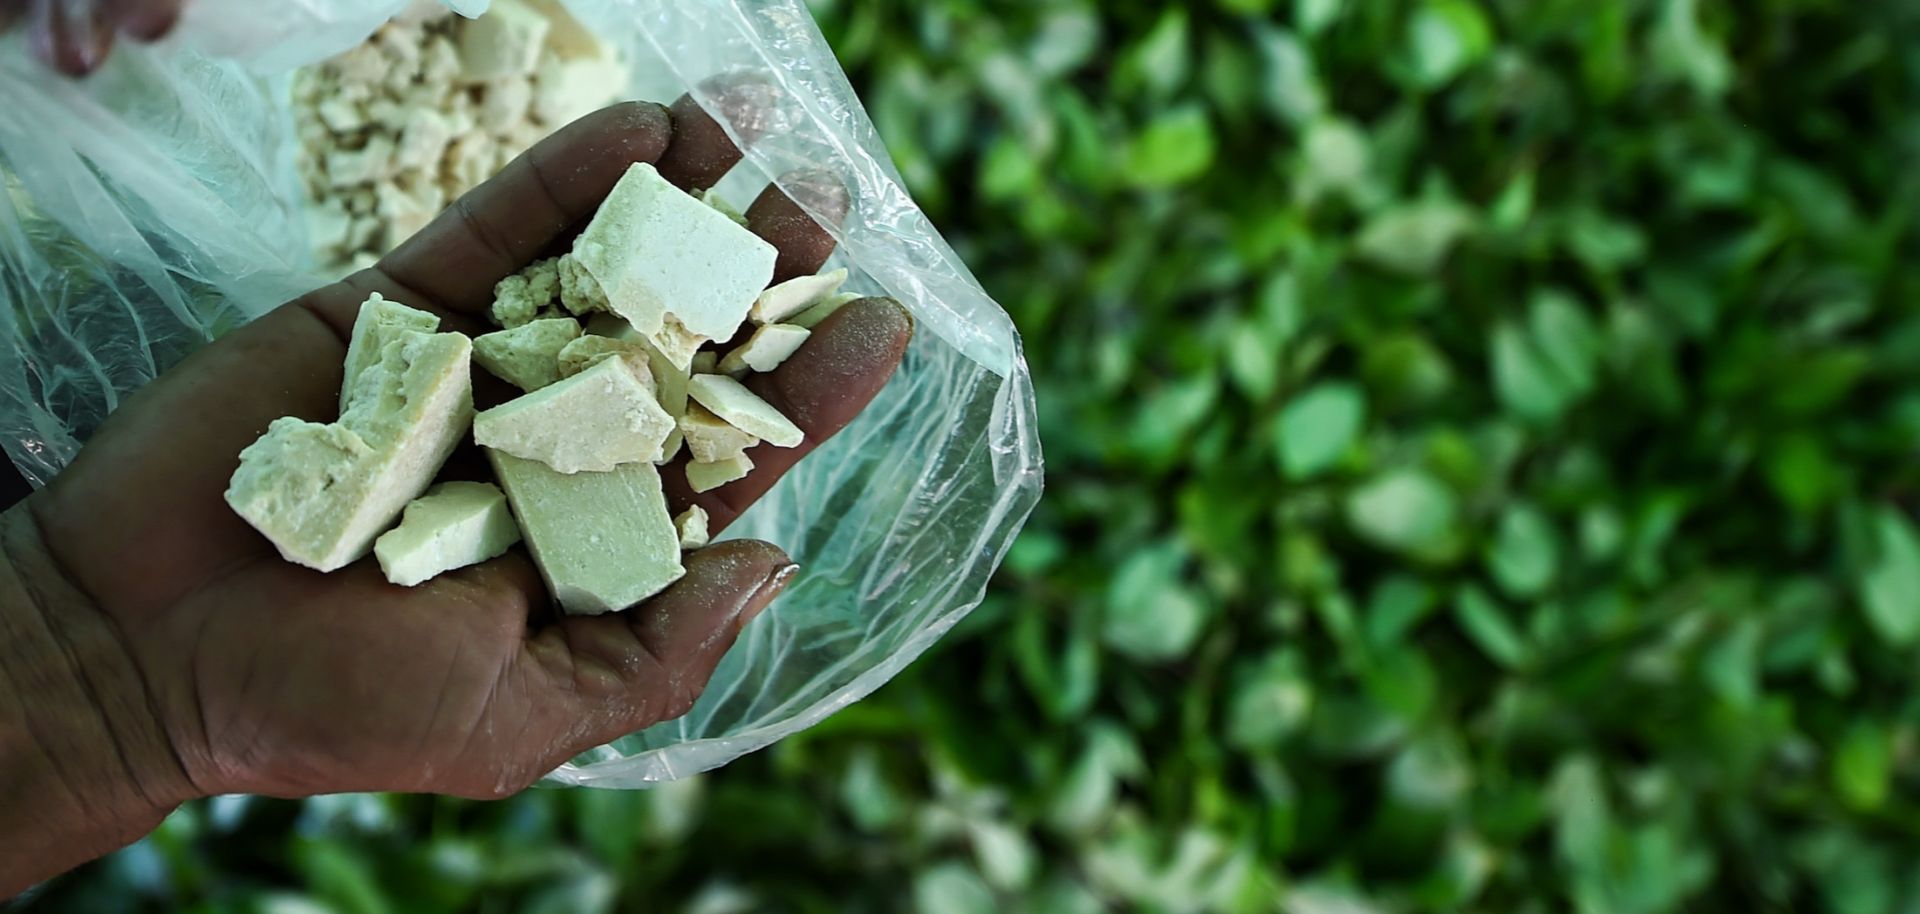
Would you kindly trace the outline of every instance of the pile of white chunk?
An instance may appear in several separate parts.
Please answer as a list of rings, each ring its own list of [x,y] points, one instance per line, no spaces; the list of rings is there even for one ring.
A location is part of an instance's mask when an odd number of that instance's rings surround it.
[[[629,168],[568,252],[499,282],[491,314],[503,329],[473,338],[436,331],[437,317],[375,296],[362,306],[350,341],[340,420],[325,424],[283,417],[242,454],[226,498],[291,561],[330,572],[372,551],[391,582],[413,586],[443,571],[494,558],[523,537],[552,594],[568,614],[594,614],[624,609],[660,591],[684,574],[680,552],[707,544],[708,517],[698,505],[670,517],[658,468],[686,451],[685,476],[694,493],[706,492],[748,475],[753,446],[796,447],[806,438],[801,428],[740,381],[749,373],[773,371],[799,349],[817,324],[854,297],[837,293],[846,270],[793,279],[769,288],[777,252],[732,216],[669,183],[644,162]],[[500,483],[450,482],[427,488],[469,425]],[[524,393],[474,415],[468,358]]]
[[[441,209],[552,131],[623,96],[629,75],[618,55],[567,13],[557,0],[495,0],[487,13],[472,21],[452,15],[439,0],[419,0],[362,44],[296,75],[293,112],[302,143],[300,159],[310,203],[307,213],[311,240],[322,270],[335,273],[364,267],[427,224]]]

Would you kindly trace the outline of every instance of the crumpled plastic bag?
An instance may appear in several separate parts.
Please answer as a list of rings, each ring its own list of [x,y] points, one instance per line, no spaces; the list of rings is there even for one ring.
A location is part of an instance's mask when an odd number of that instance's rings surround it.
[[[711,769],[818,722],[883,684],[976,606],[988,579],[1039,496],[1042,469],[1030,378],[1014,328],[910,198],[856,96],[800,0],[566,0],[567,9],[627,55],[633,76],[629,96],[667,102],[688,91],[738,139],[741,134],[700,88],[719,74],[757,73],[778,90],[765,133],[718,190],[736,200],[798,168],[827,168],[848,186],[852,203],[833,262],[854,271],[848,289],[895,296],[916,316],[917,335],[900,371],[865,414],[799,466],[726,533],[780,543],[806,568],[793,587],[743,634],[690,714],[584,754],[549,776],[561,784],[631,788]],[[175,36],[152,48],[121,46],[100,74],[76,84],[32,63],[18,34],[0,41],[0,270],[0,444],[30,482],[45,484],[122,399],[209,340],[323,281],[310,264],[290,113],[291,71],[351,47],[406,5],[405,0],[300,0],[263,7],[249,0],[196,0]],[[477,15],[486,0],[460,0],[457,11]]]

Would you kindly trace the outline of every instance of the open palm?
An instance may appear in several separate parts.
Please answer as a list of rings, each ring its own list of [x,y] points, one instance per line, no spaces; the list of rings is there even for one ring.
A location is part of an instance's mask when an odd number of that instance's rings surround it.
[[[519,790],[575,753],[686,711],[739,630],[773,598],[793,569],[784,553],[767,543],[728,542],[689,555],[686,578],[639,608],[603,617],[555,618],[536,570],[521,551],[408,588],[390,585],[368,559],[329,575],[287,563],[221,499],[239,452],[280,415],[330,422],[335,415],[346,339],[359,305],[371,291],[442,316],[443,328],[478,334],[495,282],[567,242],[632,161],[650,161],[683,188],[708,187],[740,158],[732,143],[699,108],[684,99],[673,107],[625,103],[578,121],[522,156],[374,267],[282,306],[199,352],[128,400],[54,483],[26,502],[33,523],[7,536],[35,535],[60,584],[38,587],[63,638],[90,651],[122,651],[131,688],[95,688],[109,720],[149,714],[164,751],[143,764],[144,790],[173,801],[221,792],[297,795],[346,790],[413,790],[492,798]],[[807,443],[792,450],[755,449],[750,477],[696,498],[676,471],[664,472],[673,511],[698,502],[722,528],[796,461],[851,420],[893,374],[913,329],[897,302],[867,298],[838,311],[778,372],[754,379],[759,392],[807,431]],[[831,237],[782,192],[770,187],[749,212],[750,227],[782,251],[775,280],[817,270],[832,248]],[[814,212],[844,213],[844,192],[823,186]],[[485,407],[491,380],[476,373],[476,396]]]

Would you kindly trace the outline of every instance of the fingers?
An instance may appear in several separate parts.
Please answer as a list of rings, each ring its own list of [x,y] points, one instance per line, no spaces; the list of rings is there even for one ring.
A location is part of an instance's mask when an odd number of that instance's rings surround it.
[[[467,193],[421,231],[383,258],[374,270],[451,312],[481,314],[492,304],[494,285],[541,255],[550,244],[576,222],[590,216],[632,163],[659,159],[673,134],[665,109],[650,103],[627,102],[590,114],[551,135],[508,164],[499,174]]]
[[[755,541],[729,541],[688,554],[685,576],[659,595],[632,610],[600,616],[566,618],[528,639],[522,660],[529,674],[523,678],[542,693],[533,702],[536,714],[554,716],[573,723],[559,743],[549,769],[577,753],[662,721],[679,717],[688,711],[742,628],[768,606],[798,570],[778,547]]]
[[[742,153],[720,124],[688,94],[684,94],[670,107],[675,141],[655,165],[663,177],[685,191],[704,190],[719,182],[741,159]],[[706,85],[708,98],[717,110],[742,133],[742,139],[751,144],[768,128],[767,119],[776,108],[772,102],[776,88],[758,75],[734,75],[717,78]]]
[[[774,372],[748,379],[748,386],[798,425],[806,435],[801,444],[789,449],[763,444],[747,451],[755,467],[747,477],[707,493],[693,493],[685,478],[684,457],[662,474],[668,500],[676,513],[696,503],[709,514],[711,528],[717,533],[774,485],[786,471],[853,420],[888,382],[904,356],[915,326],[909,313],[896,301],[886,298],[867,298],[851,302],[817,326],[806,343]]]
[[[103,0],[109,16],[114,20],[119,31],[137,40],[147,42],[156,41],[170,32],[180,17],[182,0]]]
[[[783,182],[791,189],[792,197],[778,185],[769,185],[746,211],[748,228],[775,246],[778,252],[772,283],[776,284],[795,277],[817,273],[832,253],[836,243],[832,234],[806,213],[809,208],[837,226],[846,215],[851,201],[845,186],[828,171],[809,171],[789,174]]]
[[[105,59],[114,39],[113,24],[102,4],[90,3],[77,5],[63,0],[29,0],[29,43],[35,55],[48,66],[65,75],[77,77],[90,73]]]
[[[66,0],[0,0],[0,33],[31,14],[29,42],[35,54],[49,66],[69,76],[84,76],[98,67],[110,51],[117,32],[142,41],[155,41],[169,32],[179,19],[181,0],[104,0],[76,3]]]

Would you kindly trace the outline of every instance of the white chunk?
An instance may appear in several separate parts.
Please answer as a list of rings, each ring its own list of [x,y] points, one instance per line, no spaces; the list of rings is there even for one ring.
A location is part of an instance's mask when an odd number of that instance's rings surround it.
[[[793,278],[766,289],[756,299],[749,313],[750,320],[761,325],[780,323],[819,302],[836,292],[849,276],[845,267],[827,273]]]
[[[707,374],[717,372],[717,354],[711,351],[703,351],[695,354],[690,363],[689,370],[690,374]]]
[[[623,464],[652,461],[674,427],[674,421],[660,406],[649,387],[624,359],[606,359],[593,367],[484,412],[474,419],[475,442],[519,457],[541,461],[560,473],[605,472]]]
[[[509,510],[502,490],[489,483],[455,481],[435,485],[405,507],[400,525],[376,539],[373,553],[390,583],[412,587],[440,574],[496,558],[522,538]]]
[[[737,376],[748,371],[764,373],[773,371],[803,345],[810,335],[810,330],[788,324],[768,324],[758,328],[745,343],[735,349],[718,363],[719,370],[725,374]]]
[[[684,368],[699,343],[687,347],[686,339],[717,340],[730,338],[744,319],[755,298],[771,276],[777,253],[772,245],[667,182],[649,163],[634,163],[618,183],[573,246],[577,263],[598,282],[610,308]],[[678,319],[679,329],[666,331],[679,338],[662,338],[663,327],[669,318]]]
[[[495,129],[522,122],[527,118],[532,99],[532,85],[526,77],[514,76],[492,82],[485,87],[477,114],[480,124]]]
[[[558,127],[610,104],[624,95],[629,82],[629,72],[624,64],[610,56],[569,60],[551,59],[542,62],[535,74],[532,114],[546,125]]]
[[[475,81],[492,80],[510,76],[531,74],[537,65],[550,27],[548,19],[517,0],[495,0],[487,13],[466,23],[459,33],[459,47],[465,77]]]
[[[689,507],[673,520],[678,535],[681,550],[693,550],[702,548],[710,543],[709,517],[706,511],[697,504]]]
[[[334,149],[328,152],[326,168],[328,176],[337,186],[365,183],[387,176],[393,171],[394,143],[387,135],[377,133],[369,138],[365,146],[359,150]]]
[[[745,477],[753,468],[753,463],[744,453],[727,460],[711,463],[691,462],[686,465],[686,476],[692,490],[696,493],[704,493]]]
[[[433,167],[440,159],[453,136],[450,124],[446,118],[433,110],[415,108],[402,131],[393,159],[394,167],[404,169],[421,169]]]
[[[733,378],[718,374],[707,374],[691,377],[688,387],[692,399],[732,425],[777,447],[787,448],[796,446],[804,440],[804,433],[786,417]]]

